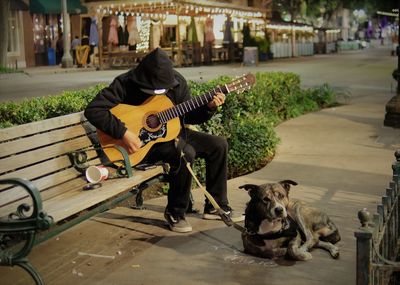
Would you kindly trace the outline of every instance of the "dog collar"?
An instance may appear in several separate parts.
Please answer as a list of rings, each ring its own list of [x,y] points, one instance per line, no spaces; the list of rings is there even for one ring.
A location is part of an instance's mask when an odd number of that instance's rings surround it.
[[[259,234],[257,233],[247,232],[251,235],[256,235],[262,238],[262,239],[269,240],[275,239],[283,237],[295,237],[297,234],[298,227],[296,222],[289,216],[288,217],[282,220],[283,224],[282,228],[278,231],[276,232],[272,232],[264,234]]]

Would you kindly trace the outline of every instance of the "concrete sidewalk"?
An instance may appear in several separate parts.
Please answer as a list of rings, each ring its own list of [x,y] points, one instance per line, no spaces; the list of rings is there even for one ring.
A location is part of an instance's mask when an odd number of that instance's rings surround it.
[[[169,231],[163,217],[166,197],[145,201],[146,211],[119,207],[95,217],[34,248],[28,258],[42,275],[47,284],[115,284],[119,285],[213,284],[235,285],[240,284],[295,284],[299,285],[336,284],[355,284],[355,255],[356,251],[354,233],[358,226],[357,211],[365,207],[374,212],[391,178],[395,150],[400,148],[400,130],[382,126],[385,113],[384,106],[394,94],[376,78],[369,80],[369,74],[356,73],[350,80],[344,72],[336,76],[345,80],[337,83],[351,87],[352,99],[347,105],[304,115],[283,123],[277,127],[278,136],[282,139],[273,162],[261,170],[229,181],[229,195],[232,207],[243,212],[248,199],[247,193],[237,188],[243,184],[273,182],[284,179],[292,179],[300,184],[292,188],[291,196],[323,209],[328,213],[339,228],[342,238],[340,244],[340,259],[332,260],[328,253],[318,249],[312,251],[313,260],[305,262],[263,259],[243,254],[240,233],[235,229],[226,227],[222,222],[202,220],[200,215],[192,215],[188,217],[194,229],[191,234],[179,234]],[[0,268],[3,284],[33,284],[26,273],[17,268]],[[202,209],[203,196],[199,190],[194,190],[196,207]],[[375,64],[380,71],[383,65],[370,62],[370,67]],[[362,81],[373,88],[363,88]],[[97,254],[96,258],[86,254]]]

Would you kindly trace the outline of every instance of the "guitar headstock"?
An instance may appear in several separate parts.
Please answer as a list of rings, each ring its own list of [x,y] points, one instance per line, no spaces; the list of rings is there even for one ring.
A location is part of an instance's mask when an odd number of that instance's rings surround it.
[[[226,86],[230,93],[231,92],[243,92],[250,89],[252,85],[254,85],[256,81],[256,79],[254,75],[250,73],[249,73],[235,79],[226,85]]]

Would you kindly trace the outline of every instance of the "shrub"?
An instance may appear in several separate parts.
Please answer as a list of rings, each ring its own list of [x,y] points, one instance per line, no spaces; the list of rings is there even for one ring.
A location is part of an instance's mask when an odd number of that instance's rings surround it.
[[[229,166],[228,169],[228,177],[234,177],[254,171],[266,165],[268,161],[272,158],[279,140],[274,129],[274,124],[269,121],[268,119],[260,117],[246,117],[241,120],[231,129],[231,133],[228,139],[229,148],[228,157]]]
[[[23,73],[23,70],[18,69],[14,69],[6,67],[0,66],[0,74],[11,73]]]
[[[234,93],[227,95],[225,106],[207,122],[199,126],[202,131],[226,137],[229,144],[229,160],[228,173],[230,178],[248,173],[264,166],[273,156],[279,140],[276,135],[274,128],[280,122],[323,107],[327,107],[335,101],[335,92],[327,84],[305,90],[301,89],[299,76],[293,73],[273,72],[256,73],[256,84],[247,92],[238,94]],[[188,82],[194,96],[200,95],[216,86],[228,83],[232,79],[226,76],[204,83]],[[194,166],[198,173],[204,168],[203,161]],[[203,171],[200,176],[204,178]]]
[[[77,91],[65,91],[60,95],[56,96],[36,97],[38,98],[27,99],[20,102],[8,102],[0,104],[0,127],[8,127],[46,119],[76,112],[82,111],[100,90],[106,86],[100,84],[89,88]]]
[[[308,99],[317,104],[317,107],[321,108],[325,108],[330,106],[335,103],[336,103],[337,94],[335,90],[327,84],[326,83],[322,85],[317,87],[306,90],[304,93]]]

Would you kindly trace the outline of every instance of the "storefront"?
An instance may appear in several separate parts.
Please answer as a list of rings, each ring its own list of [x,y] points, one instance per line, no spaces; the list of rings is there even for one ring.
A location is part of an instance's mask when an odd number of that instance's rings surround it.
[[[32,21],[33,39],[34,62],[36,66],[49,65],[55,65],[60,63],[64,51],[63,48],[62,35],[64,30],[63,25],[61,2],[60,0],[55,1],[51,0],[30,0],[29,9]],[[86,7],[82,6],[79,0],[67,0],[67,9],[71,19],[71,36],[78,35],[80,34],[81,22],[80,14],[87,13]]]
[[[252,33],[257,33],[264,30],[269,10],[265,7],[247,7],[247,1],[192,1],[180,0],[144,1],[100,1],[86,0],[83,4],[88,8],[88,16],[96,21],[99,40],[97,56],[100,68],[105,68],[109,63],[113,64],[124,58],[131,58],[139,60],[147,51],[159,47],[166,51],[177,66],[209,63],[219,60],[234,61],[242,41],[242,32],[244,24],[250,25]],[[263,6],[265,1],[259,1]]]
[[[31,39],[25,39],[26,34],[24,29],[25,25],[29,24],[29,21],[26,21],[27,15],[29,16],[29,7],[24,1],[20,0],[10,1],[10,10],[8,16],[8,34],[7,57],[7,66],[10,68],[19,68],[24,67],[35,64],[30,62],[26,58],[26,46],[30,43],[32,47],[32,41],[28,41]]]

